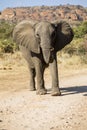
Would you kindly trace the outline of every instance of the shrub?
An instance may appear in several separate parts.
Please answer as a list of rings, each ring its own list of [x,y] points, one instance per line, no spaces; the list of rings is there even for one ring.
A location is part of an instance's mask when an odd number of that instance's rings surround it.
[[[0,51],[6,53],[13,53],[16,48],[16,44],[14,44],[12,38],[12,34],[14,26],[14,24],[12,24],[5,22],[0,22],[0,49],[1,47]]]
[[[75,38],[83,38],[87,33],[87,20],[86,22],[82,22],[79,26],[74,28],[73,31],[74,29]]]

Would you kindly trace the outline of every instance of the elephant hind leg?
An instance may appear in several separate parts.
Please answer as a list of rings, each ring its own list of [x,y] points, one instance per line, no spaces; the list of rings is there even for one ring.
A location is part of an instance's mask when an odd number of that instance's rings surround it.
[[[29,90],[31,91],[35,91],[36,90],[35,85],[35,79],[36,73],[34,68],[29,68],[29,72],[30,76],[29,80],[30,80]]]

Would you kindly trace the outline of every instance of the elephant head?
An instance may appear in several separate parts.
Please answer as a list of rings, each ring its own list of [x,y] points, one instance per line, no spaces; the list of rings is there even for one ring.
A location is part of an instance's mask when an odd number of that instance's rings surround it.
[[[44,22],[36,21],[24,21],[22,22],[17,25],[16,26],[13,33],[13,38],[15,42],[26,47],[27,48],[31,51],[38,54],[42,52],[43,56],[44,59],[46,63],[49,63],[50,62],[50,58],[52,54],[52,52],[56,52],[60,50],[68,44],[70,43],[73,38],[73,32],[71,28],[68,23],[62,21],[58,22],[51,23],[43,21]]]

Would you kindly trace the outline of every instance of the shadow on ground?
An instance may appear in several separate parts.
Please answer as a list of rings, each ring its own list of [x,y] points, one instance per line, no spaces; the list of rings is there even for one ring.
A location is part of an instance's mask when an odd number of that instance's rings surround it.
[[[74,94],[78,94],[82,93],[84,95],[82,96],[87,96],[87,86],[74,86],[70,87],[64,87],[60,88],[60,90],[62,94],[62,96],[70,95]],[[51,89],[47,89],[48,93],[49,95],[51,90]]]
[[[87,86],[74,86],[72,87],[60,88],[63,96],[67,95],[76,94],[82,93],[84,95],[82,96],[87,96]]]

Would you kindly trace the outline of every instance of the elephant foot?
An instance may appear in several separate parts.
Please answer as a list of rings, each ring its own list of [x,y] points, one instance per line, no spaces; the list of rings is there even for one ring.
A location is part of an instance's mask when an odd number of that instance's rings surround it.
[[[51,95],[54,96],[61,96],[61,93],[59,89],[58,88],[54,90],[53,89]]]
[[[47,91],[46,89],[39,89],[41,90],[37,90],[36,94],[39,95],[44,95],[48,92]]]
[[[37,89],[34,87],[29,87],[29,91],[35,91]]]

